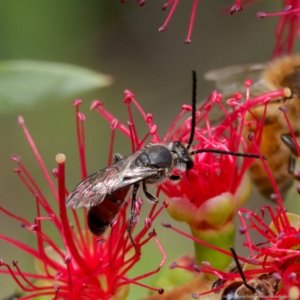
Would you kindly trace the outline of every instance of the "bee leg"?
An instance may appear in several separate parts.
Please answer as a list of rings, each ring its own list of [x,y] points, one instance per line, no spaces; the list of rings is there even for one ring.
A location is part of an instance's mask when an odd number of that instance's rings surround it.
[[[289,134],[283,134],[279,137],[281,137],[281,139],[284,143],[290,150],[294,155],[298,157],[297,147],[296,146],[293,140],[291,135]]]
[[[143,182],[143,190],[146,197],[151,201],[155,203],[158,203],[158,199],[147,191],[147,188],[145,182]]]
[[[178,175],[171,175],[169,178],[169,179],[174,181],[178,181],[182,179],[182,176]]]
[[[141,254],[139,250],[138,251],[137,246],[133,238],[131,233],[134,220],[136,216],[136,207],[135,205],[137,200],[136,197],[137,192],[139,188],[139,183],[135,183],[137,184],[134,184],[132,196],[131,206],[131,210],[129,222],[127,229],[127,230],[130,240],[132,243],[136,251],[139,255]]]

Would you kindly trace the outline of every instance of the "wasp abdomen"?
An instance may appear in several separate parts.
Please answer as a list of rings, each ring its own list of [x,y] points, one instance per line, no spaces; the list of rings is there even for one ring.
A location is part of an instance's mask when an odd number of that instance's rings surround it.
[[[99,217],[97,214],[98,206],[94,206],[96,207],[92,207],[88,212],[87,220],[88,222],[88,226],[91,232],[94,234],[99,236],[103,234],[106,230],[110,222],[110,220],[104,220],[100,218]]]
[[[106,230],[110,223],[114,218],[119,211],[130,188],[129,186],[115,192],[111,195],[107,195],[104,199],[99,205],[91,207],[88,212],[87,221],[88,219],[88,224],[90,231],[94,234],[99,236],[103,234]]]

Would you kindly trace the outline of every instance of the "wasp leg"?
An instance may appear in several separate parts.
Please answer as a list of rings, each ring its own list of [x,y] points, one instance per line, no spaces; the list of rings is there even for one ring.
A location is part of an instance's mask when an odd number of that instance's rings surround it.
[[[123,158],[119,153],[115,153],[117,154],[114,154],[114,161],[115,163],[123,159]]]
[[[143,190],[145,194],[145,195],[151,202],[158,203],[158,199],[147,191],[147,188],[145,182],[143,182]]]
[[[141,254],[139,250],[138,251],[137,246],[133,238],[131,233],[134,219],[135,219],[136,215],[136,207],[135,205],[137,200],[136,197],[137,192],[139,188],[139,183],[135,183],[137,184],[134,184],[132,196],[131,207],[131,212],[129,222],[127,229],[129,237],[136,251],[139,255]]]
[[[284,143],[290,150],[295,156],[298,156],[297,148],[293,140],[291,135],[289,134],[283,134],[279,137],[281,137],[281,139]]]
[[[178,175],[171,175],[169,178],[169,179],[174,181],[178,181],[182,179],[182,176]]]

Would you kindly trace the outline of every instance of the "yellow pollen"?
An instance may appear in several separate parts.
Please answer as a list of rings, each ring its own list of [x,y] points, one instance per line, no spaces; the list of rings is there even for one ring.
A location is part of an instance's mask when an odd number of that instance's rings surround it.
[[[299,288],[296,286],[292,286],[289,290],[289,299],[293,300],[294,299],[298,299],[300,294]]]
[[[66,156],[64,154],[60,153],[58,153],[55,158],[57,163],[60,164],[60,163],[64,163],[66,159]]]
[[[291,89],[289,88],[284,88],[284,91],[283,89],[285,97],[291,97],[292,93]]]

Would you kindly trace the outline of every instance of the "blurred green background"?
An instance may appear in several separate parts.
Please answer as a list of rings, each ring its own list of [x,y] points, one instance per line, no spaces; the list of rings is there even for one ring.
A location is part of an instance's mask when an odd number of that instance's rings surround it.
[[[31,105],[22,105],[22,101],[9,112],[0,112],[1,167],[0,172],[0,195],[1,203],[5,208],[25,217],[32,221],[35,216],[35,204],[33,199],[12,171],[16,164],[9,159],[11,154],[19,154],[26,165],[48,197],[52,197],[49,189],[41,176],[41,172],[19,126],[16,121],[18,115],[23,115],[47,167],[51,171],[55,164],[55,156],[59,151],[67,155],[67,186],[71,190],[80,179],[75,131],[75,118],[74,109],[71,104],[73,99],[81,97],[85,100],[82,109],[87,115],[86,128],[87,161],[89,174],[106,166],[108,152],[109,124],[94,112],[89,112],[89,105],[93,99],[101,99],[106,107],[119,119],[124,122],[128,119],[126,107],[123,103],[123,90],[128,89],[134,92],[138,101],[146,111],[154,114],[154,121],[158,126],[160,135],[163,136],[183,104],[191,102],[191,69],[198,71],[198,100],[205,99],[213,88],[213,84],[202,81],[203,74],[211,69],[236,63],[264,61],[270,58],[274,44],[273,32],[277,22],[276,18],[258,19],[255,14],[259,11],[276,11],[281,10],[280,2],[262,1],[233,16],[222,14],[222,7],[234,5],[234,0],[220,1],[201,1],[200,0],[190,46],[183,43],[186,37],[192,5],[192,1],[180,1],[166,31],[160,34],[157,29],[163,24],[168,12],[162,12],[161,8],[165,1],[148,1],[142,9],[132,0],[122,4],[118,1],[74,0],[28,1],[20,0],[8,1],[0,0],[0,60],[25,59],[67,63],[84,67],[112,76],[115,81],[112,85],[92,92],[79,94],[65,99],[53,99],[49,101],[40,101]],[[161,220],[174,223],[165,212],[155,224],[159,239],[168,254],[168,262],[166,266],[180,254],[192,250],[193,246],[191,242],[159,226]],[[26,243],[34,245],[35,241],[30,233],[20,229],[20,224],[1,214],[0,222],[1,234],[19,239]],[[7,263],[17,259],[22,270],[33,270],[33,261],[26,255],[10,245],[0,240],[0,257]],[[148,248],[145,255],[150,271],[160,263],[161,256],[153,241],[153,247]],[[9,276],[0,275],[1,297],[12,293],[16,287]],[[126,155],[131,151],[130,142],[118,134],[115,150]],[[145,294],[145,289],[133,286],[130,299],[138,299]],[[148,212],[151,204],[146,202],[143,207],[144,215]],[[140,274],[141,270],[138,266],[133,274]],[[141,127],[141,133],[146,132],[146,127]],[[143,282],[151,284],[153,278]],[[36,89],[31,86],[33,95]],[[29,90],[26,98],[31,95]]]

